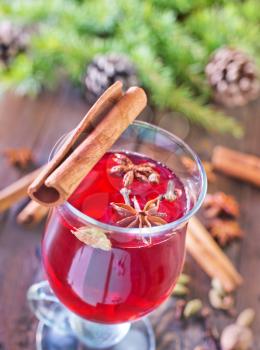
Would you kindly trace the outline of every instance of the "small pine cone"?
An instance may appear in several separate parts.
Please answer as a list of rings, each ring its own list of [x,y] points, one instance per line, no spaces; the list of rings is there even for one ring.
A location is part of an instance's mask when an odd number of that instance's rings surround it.
[[[224,47],[219,49],[214,53],[205,70],[209,85],[212,87],[214,98],[219,102],[229,107],[241,106],[245,105],[250,101],[255,99],[259,95],[260,89],[260,85],[257,72],[256,67],[252,59],[244,53],[236,49]]]
[[[29,37],[27,33],[19,26],[15,25],[9,21],[5,20],[7,21],[0,22],[0,60],[3,65],[6,66],[11,62],[12,58],[16,57],[20,53],[26,51],[27,46]]]
[[[96,56],[88,66],[85,78],[86,91],[85,95],[88,101],[88,102],[92,103],[111,85],[118,80],[122,81],[124,89],[126,89],[138,83],[138,81],[135,68],[133,64],[126,56],[114,54],[110,54],[108,55],[102,55]]]

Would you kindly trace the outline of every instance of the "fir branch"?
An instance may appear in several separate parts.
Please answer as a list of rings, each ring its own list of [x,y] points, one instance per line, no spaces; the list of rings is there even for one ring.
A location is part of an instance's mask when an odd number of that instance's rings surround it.
[[[247,21],[249,21],[252,25],[252,23],[257,25],[258,26],[259,26],[260,20],[260,11],[256,11],[259,7],[259,1],[257,0],[248,0],[242,2],[239,9],[239,13],[245,17]]]
[[[164,63],[166,65],[172,70],[173,78],[177,84],[187,84],[193,86],[201,95],[208,96],[209,92],[204,81],[201,78],[201,74],[203,74],[205,65],[208,58],[206,53],[202,45],[191,37],[180,24],[177,23],[171,13],[167,11],[156,17],[150,15],[146,18],[151,32],[150,36],[152,39],[151,45],[153,45],[155,51],[158,52]]]
[[[218,132],[222,133],[231,132],[234,137],[240,138],[243,134],[243,130],[240,124],[232,118],[223,113],[209,107],[195,102],[192,99],[183,97],[183,94],[180,94],[178,89],[173,93],[169,102],[169,107],[170,107],[181,113],[194,123],[196,123],[213,132]]]
[[[208,107],[202,105],[198,101],[194,100],[187,89],[174,86],[171,80],[171,76],[170,72],[164,69],[158,60],[153,55],[151,51],[146,47],[143,46],[139,48],[136,48],[134,56],[132,56],[138,66],[140,75],[144,85],[150,87],[152,101],[161,108],[169,108],[181,113],[185,116],[192,122],[194,122],[206,128],[211,131],[217,131],[221,133],[230,132],[236,137],[241,137],[243,133],[242,127],[232,118],[222,113]]]
[[[247,51],[256,57],[260,57],[260,46],[258,38],[259,15],[255,8],[258,0],[245,0],[237,7],[237,1],[211,0],[175,0],[149,0],[145,1],[135,0],[128,1],[122,0],[46,0],[2,0],[0,4],[0,18],[9,18],[13,21],[21,23],[30,28],[37,28],[37,31],[26,54],[18,55],[11,63],[8,70],[0,68],[2,90],[13,88],[23,93],[28,92],[35,94],[43,87],[54,88],[64,76],[77,84],[81,84],[87,65],[97,53],[121,52],[131,57],[136,65],[142,83],[150,93],[153,103],[160,108],[168,108],[182,113],[190,120],[212,130],[227,131],[237,135],[241,134],[241,129],[237,122],[204,104],[209,100],[210,92],[205,80],[204,67],[212,52],[221,46],[229,45],[236,46]]]
[[[211,0],[152,0],[152,3],[161,8],[166,9],[171,9],[180,14],[188,14],[192,11],[200,9],[207,6],[207,7],[212,5],[215,1],[215,3],[220,3],[224,1],[218,0],[217,1]]]
[[[249,23],[247,19],[243,17],[235,4],[231,3],[223,7],[211,7],[195,13],[191,15],[189,19],[185,22],[185,26],[189,33],[200,41],[207,51],[208,55],[218,48],[224,46],[236,46],[245,49],[253,54],[259,53],[260,47],[257,40],[258,34],[258,27],[253,23]]]

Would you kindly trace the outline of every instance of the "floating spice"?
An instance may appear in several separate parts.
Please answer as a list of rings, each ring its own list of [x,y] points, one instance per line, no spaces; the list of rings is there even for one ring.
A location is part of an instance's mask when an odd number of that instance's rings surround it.
[[[122,218],[116,222],[117,225],[125,227],[140,227],[138,228],[157,226],[167,224],[167,222],[163,218],[167,214],[159,212],[159,205],[161,200],[161,196],[157,197],[154,199],[147,201],[142,210],[136,197],[134,195],[133,200],[133,205],[122,203],[116,203],[112,202],[111,204],[112,206]]]
[[[134,179],[141,180],[139,181],[146,182],[155,183],[159,183],[160,179],[160,175],[158,173],[154,168],[156,165],[150,162],[146,162],[139,164],[134,164],[130,158],[123,154],[117,153],[116,152],[114,160],[118,165],[114,166],[109,170],[111,174],[119,176],[123,176],[123,184],[125,188],[131,185]]]
[[[82,242],[94,248],[98,248],[107,251],[111,249],[111,243],[110,241],[103,230],[97,228],[84,226],[82,227],[73,229],[71,232],[73,234]]]

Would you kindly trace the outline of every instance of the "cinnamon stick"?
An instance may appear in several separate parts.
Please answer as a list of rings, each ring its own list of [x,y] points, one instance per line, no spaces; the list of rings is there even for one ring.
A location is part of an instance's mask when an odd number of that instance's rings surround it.
[[[0,191],[0,212],[2,212],[10,207],[15,203],[21,199],[27,196],[27,191],[28,187],[35,179],[40,173],[42,171],[43,167],[38,169],[37,169],[30,173],[17,180],[17,181],[11,184]]]
[[[212,160],[213,165],[216,170],[220,171],[226,175],[251,183],[259,187],[260,185],[260,158],[256,156],[235,151],[222,146],[216,146],[213,151]]]
[[[147,102],[145,93],[141,88],[135,87],[131,88],[123,95],[121,82],[117,82],[105,92],[90,110],[65,143],[40,175],[29,188],[28,192],[31,198],[43,205],[50,206],[50,207],[64,202],[77,187],[83,179],[98,161],[110,148],[122,133],[144,108]]]
[[[236,289],[242,282],[242,278],[235,268],[232,263],[229,259],[210,235],[209,233],[199,220],[195,217],[191,218],[188,226],[186,244],[188,251],[197,262],[208,275],[212,278],[216,277],[220,280],[224,288],[228,293]]]
[[[33,226],[41,222],[47,215],[49,211],[49,208],[41,205],[34,201],[32,199],[18,215],[17,218],[17,222],[20,224],[26,225]]]

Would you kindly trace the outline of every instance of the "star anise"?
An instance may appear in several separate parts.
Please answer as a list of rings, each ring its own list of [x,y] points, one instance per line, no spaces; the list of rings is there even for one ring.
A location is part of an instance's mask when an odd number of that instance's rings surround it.
[[[122,218],[116,222],[119,226],[126,227],[138,227],[140,228],[145,227],[149,227],[162,225],[168,223],[162,218],[166,216],[166,213],[162,213],[158,211],[161,198],[160,196],[148,201],[144,206],[143,209],[141,209],[137,199],[134,195],[133,200],[133,207],[131,204],[119,203],[111,203],[112,206]]]
[[[218,218],[211,221],[208,227],[211,234],[219,243],[222,246],[224,246],[234,239],[240,238],[243,236],[243,232],[238,222],[234,220],[226,220],[218,219]]]
[[[137,179],[143,182],[159,183],[160,176],[157,171],[154,170],[155,164],[150,162],[146,162],[139,164],[135,164],[125,155],[117,153],[114,159],[118,165],[114,166],[110,169],[110,173],[119,176],[123,176],[123,184],[125,188],[132,184],[133,180]]]
[[[204,209],[205,209],[204,213],[206,218],[213,218],[219,216],[229,216],[235,218],[239,217],[239,207],[237,202],[233,197],[222,192],[215,192],[217,193],[207,195],[203,204]]]
[[[18,167],[22,169],[26,169],[33,161],[33,155],[31,150],[27,148],[22,148],[14,149],[16,148],[11,148],[3,151],[3,155],[7,158],[10,164]]]

